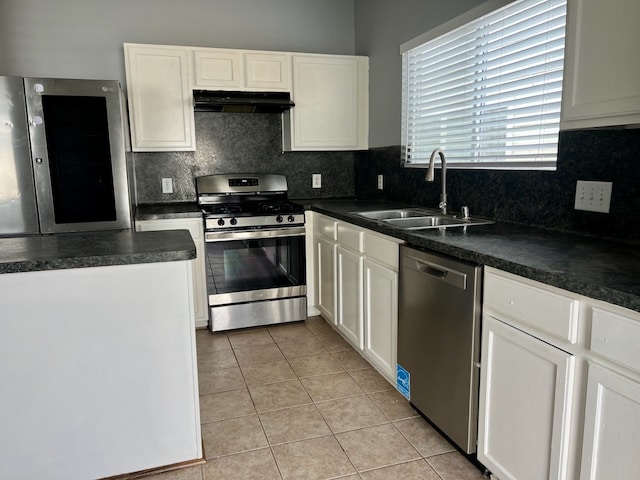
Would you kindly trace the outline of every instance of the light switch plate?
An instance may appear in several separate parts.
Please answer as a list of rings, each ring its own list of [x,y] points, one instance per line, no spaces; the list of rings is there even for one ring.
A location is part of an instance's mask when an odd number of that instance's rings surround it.
[[[173,185],[172,178],[162,178],[162,193],[172,194],[173,192]]]
[[[576,188],[575,204],[574,208],[577,210],[592,211],[594,212],[609,213],[612,190],[612,182],[582,181],[578,180]]]
[[[321,188],[321,174],[312,174],[312,188]]]
[[[379,190],[383,190],[384,186],[384,175],[379,174],[377,177],[377,187]]]

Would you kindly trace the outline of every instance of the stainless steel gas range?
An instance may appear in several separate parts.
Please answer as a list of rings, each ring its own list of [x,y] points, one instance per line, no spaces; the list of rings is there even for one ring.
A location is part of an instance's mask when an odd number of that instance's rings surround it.
[[[288,200],[286,177],[282,175],[264,174],[219,174],[195,178],[198,202],[204,216],[208,302],[210,311],[209,330],[218,331],[306,319],[307,313],[305,247],[305,219],[303,207]]]

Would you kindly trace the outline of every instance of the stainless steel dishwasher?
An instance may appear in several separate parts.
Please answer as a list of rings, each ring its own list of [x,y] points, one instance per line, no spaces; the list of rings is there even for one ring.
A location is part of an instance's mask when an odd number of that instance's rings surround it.
[[[398,348],[398,385],[405,385],[411,404],[417,409],[451,440],[466,453],[476,452],[477,430],[480,338],[481,266],[429,253],[402,245],[400,249]]]

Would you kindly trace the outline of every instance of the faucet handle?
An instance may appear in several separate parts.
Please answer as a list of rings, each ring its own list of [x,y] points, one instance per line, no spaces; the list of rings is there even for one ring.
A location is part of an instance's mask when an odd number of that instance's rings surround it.
[[[463,219],[468,219],[470,215],[469,214],[469,207],[467,206],[462,206],[461,209],[461,215]]]
[[[447,213],[447,198],[446,194],[442,193],[440,197],[441,200],[439,204],[439,208],[444,215],[448,214]]]

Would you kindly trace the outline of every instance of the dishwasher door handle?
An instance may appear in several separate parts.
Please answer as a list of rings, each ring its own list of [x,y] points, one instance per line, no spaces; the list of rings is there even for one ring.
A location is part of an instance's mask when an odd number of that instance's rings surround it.
[[[449,272],[446,270],[442,270],[429,265],[422,264],[416,260],[416,269],[421,272],[441,279],[445,278]]]
[[[444,282],[460,289],[465,290],[467,285],[467,275],[463,273],[435,264],[423,260],[412,256],[411,258],[415,263],[415,270],[419,272]]]

